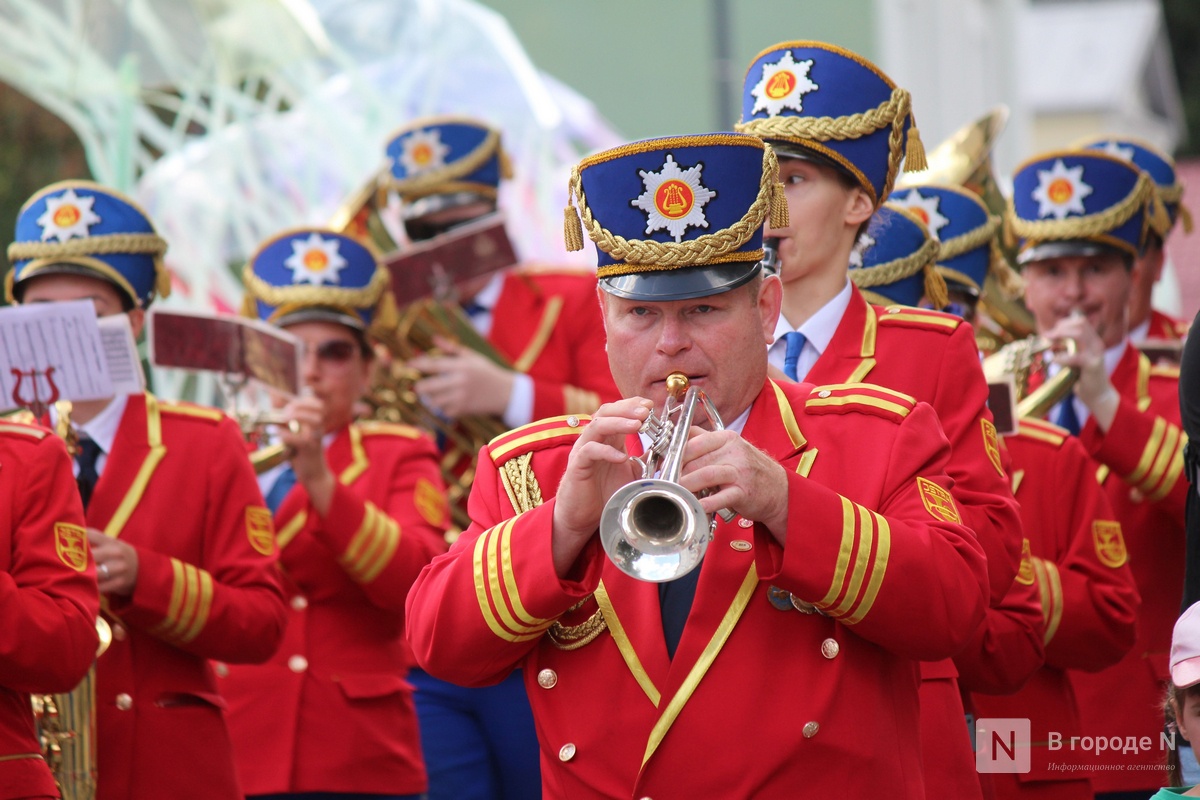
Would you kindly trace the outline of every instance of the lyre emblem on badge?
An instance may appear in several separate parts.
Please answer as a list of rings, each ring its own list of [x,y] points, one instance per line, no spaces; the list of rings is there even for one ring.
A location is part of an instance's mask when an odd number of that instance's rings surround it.
[[[1039,185],[1032,193],[1032,198],[1038,202],[1038,219],[1051,216],[1060,221],[1072,213],[1083,215],[1086,211],[1083,200],[1094,192],[1093,187],[1083,181],[1084,165],[1068,168],[1062,159],[1057,159],[1050,170],[1037,170]]]
[[[984,419],[981,422],[984,447],[990,461],[1001,477],[1006,477],[1003,467],[996,427],[991,421]]]
[[[779,115],[785,108],[799,112],[803,112],[803,98],[805,94],[815,91],[820,87],[809,78],[809,73],[814,63],[813,59],[796,62],[790,49],[775,63],[765,63],[760,81],[749,91],[755,102],[750,113],[764,111],[773,116]]]
[[[266,507],[258,506],[248,506],[245,513],[245,522],[248,539],[255,550],[263,555],[271,555],[274,549],[274,542],[275,536],[273,519],[271,513]]]
[[[680,242],[689,227],[707,228],[709,224],[704,212],[704,207],[717,193],[702,184],[703,162],[682,170],[672,155],[668,154],[661,171],[639,170],[644,186],[644,192],[629,203],[646,212],[648,217],[645,232],[648,236],[655,231],[666,229],[676,242]]]
[[[1102,564],[1111,568],[1118,568],[1124,565],[1128,559],[1128,553],[1124,542],[1120,523],[1116,521],[1102,520],[1095,520],[1092,525],[1094,547],[1098,558]]]
[[[1023,538],[1022,543],[1020,565],[1015,580],[1024,585],[1032,585],[1035,580],[1035,572],[1030,544],[1028,538]]]
[[[46,201],[46,210],[36,221],[42,228],[41,241],[53,239],[63,242],[75,237],[88,238],[90,226],[99,223],[102,219],[92,210],[96,199],[92,196],[78,197],[73,189],[68,189],[56,197],[48,197]]]
[[[414,504],[424,520],[433,526],[440,527],[445,524],[447,517],[447,504],[445,493],[439,490],[432,481],[422,477],[417,481],[414,491]]]

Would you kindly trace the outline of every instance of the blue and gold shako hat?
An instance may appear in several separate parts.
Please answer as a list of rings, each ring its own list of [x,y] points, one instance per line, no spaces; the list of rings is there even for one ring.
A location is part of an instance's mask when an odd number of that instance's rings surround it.
[[[1149,143],[1130,138],[1106,137],[1082,141],[1077,146],[1096,149],[1130,162],[1149,175],[1157,187],[1159,196],[1170,218],[1170,225],[1166,232],[1181,218],[1185,233],[1190,233],[1194,226],[1189,210],[1182,204],[1183,186],[1178,180],[1174,160],[1169,156]]]
[[[934,267],[939,251],[939,243],[918,216],[906,209],[885,204],[874,213],[851,256],[850,278],[870,302],[882,305],[896,304],[914,306],[925,296],[939,309],[947,304],[946,284]]]
[[[939,253],[935,267],[947,284],[978,297],[982,294],[987,274],[992,271],[1004,292],[1014,295],[1019,291],[1020,279],[1009,267],[999,247],[998,237],[1001,221],[999,217],[992,215],[978,195],[961,187],[917,184],[893,193],[888,202],[889,206],[902,208],[915,215],[925,224],[931,236],[939,241]]]
[[[1169,227],[1169,218],[1151,178],[1131,163],[1098,150],[1083,149],[1052,152],[1029,160],[1017,168],[1013,178],[1013,191],[1007,222],[1013,235],[1019,238],[1018,263],[1023,265],[1037,260],[1070,255],[1094,255],[1108,249],[1136,257],[1142,252],[1149,232],[1161,234]]]
[[[565,211],[565,237],[568,250],[582,250],[584,230],[597,247],[599,284],[610,293],[624,298],[663,301],[701,297],[726,291],[749,281],[758,271],[762,255],[763,222],[770,216],[772,226],[787,226],[787,206],[777,177],[778,163],[772,149],[756,137],[732,132],[642,140],[589,156],[573,169],[569,185],[569,203]]]
[[[382,188],[395,191],[407,205],[406,216],[415,217],[438,210],[484,199],[494,201],[497,197],[500,180],[511,177],[511,167],[501,147],[500,132],[482,122],[465,117],[436,117],[414,121],[393,133],[386,147],[389,169],[382,182]]]
[[[905,167],[910,173],[926,169],[925,155],[911,109],[909,92],[896,86],[879,68],[861,56],[836,46],[812,40],[780,43],[760,53],[751,64],[744,78],[742,120],[734,129],[762,137],[777,146],[781,155],[794,155],[831,163],[852,176],[870,195],[877,209],[888,197],[900,170],[901,159],[907,155]]]
[[[131,307],[146,307],[156,298],[170,295],[170,275],[162,260],[168,245],[157,233],[147,214],[131,199],[116,191],[92,182],[75,180],[56,183],[40,190],[25,203],[18,214],[15,237],[7,252],[12,267],[6,278],[6,297],[10,302],[19,300],[23,292],[23,282],[36,276],[57,273],[77,273],[99,278],[114,284]]]
[[[245,290],[242,315],[280,325],[316,320],[336,322],[376,337],[396,325],[396,309],[390,289],[390,275],[371,249],[352,237],[321,228],[300,228],[281,233],[263,243],[251,257],[243,271]]]

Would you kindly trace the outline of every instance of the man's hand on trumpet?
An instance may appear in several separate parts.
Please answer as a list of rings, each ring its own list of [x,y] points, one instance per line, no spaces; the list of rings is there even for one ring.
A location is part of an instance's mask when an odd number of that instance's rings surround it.
[[[701,508],[711,515],[726,507],[746,518],[764,524],[781,545],[786,544],[788,495],[786,472],[778,462],[733,431],[707,431],[693,426],[691,436],[683,454],[683,471],[679,484],[700,497]],[[701,496],[707,490],[712,494]]]
[[[325,461],[322,439],[324,432],[323,420],[325,411],[324,403],[317,397],[309,395],[293,398],[280,410],[279,415],[289,421],[288,426],[280,428],[280,441],[287,449],[288,458],[295,473],[297,481],[304,486],[316,510],[323,516],[327,513],[331,504],[335,485],[335,477]]]
[[[482,355],[455,342],[437,337],[435,342],[442,354],[418,356],[409,360],[408,365],[426,376],[416,383],[415,388],[423,400],[449,418],[456,419],[466,416],[480,415],[503,416],[508,406],[516,373],[499,365]]]
[[[1102,431],[1108,432],[1119,406],[1120,397],[1109,378],[1104,361],[1105,347],[1104,341],[1085,315],[1076,310],[1070,316],[1059,320],[1044,336],[1056,345],[1067,339],[1073,339],[1076,343],[1076,352],[1072,354],[1061,351],[1055,351],[1054,362],[1066,368],[1072,367],[1079,370],[1079,377],[1074,388],[1074,393],[1088,409]]]
[[[593,415],[574,444],[555,499],[552,540],[552,554],[558,577],[565,579],[588,541],[596,534],[605,504],[617,490],[641,476],[641,468],[630,458],[625,448],[626,436],[637,433],[649,415],[652,405],[650,400],[634,397],[603,405]]]

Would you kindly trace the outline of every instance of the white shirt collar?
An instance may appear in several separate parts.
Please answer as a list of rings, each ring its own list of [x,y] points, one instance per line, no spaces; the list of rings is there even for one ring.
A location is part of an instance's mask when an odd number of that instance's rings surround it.
[[[121,395],[112,399],[107,406],[88,422],[75,426],[81,435],[85,435],[96,443],[105,454],[111,453],[119,426],[128,402],[128,395]],[[52,426],[57,424],[57,411],[52,405],[50,411]]]
[[[505,271],[497,271],[492,276],[484,287],[473,299],[476,304],[490,311],[494,308],[502,291]]]

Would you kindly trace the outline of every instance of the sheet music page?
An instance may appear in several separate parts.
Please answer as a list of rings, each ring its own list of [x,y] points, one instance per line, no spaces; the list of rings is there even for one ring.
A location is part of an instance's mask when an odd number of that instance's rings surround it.
[[[44,303],[0,308],[0,408],[9,409],[60,400],[82,401],[112,397],[114,391],[93,303],[89,300]]]
[[[124,313],[98,319],[98,326],[106,360],[113,385],[113,394],[118,395],[139,394],[145,391],[145,380],[140,358],[128,318]]]

